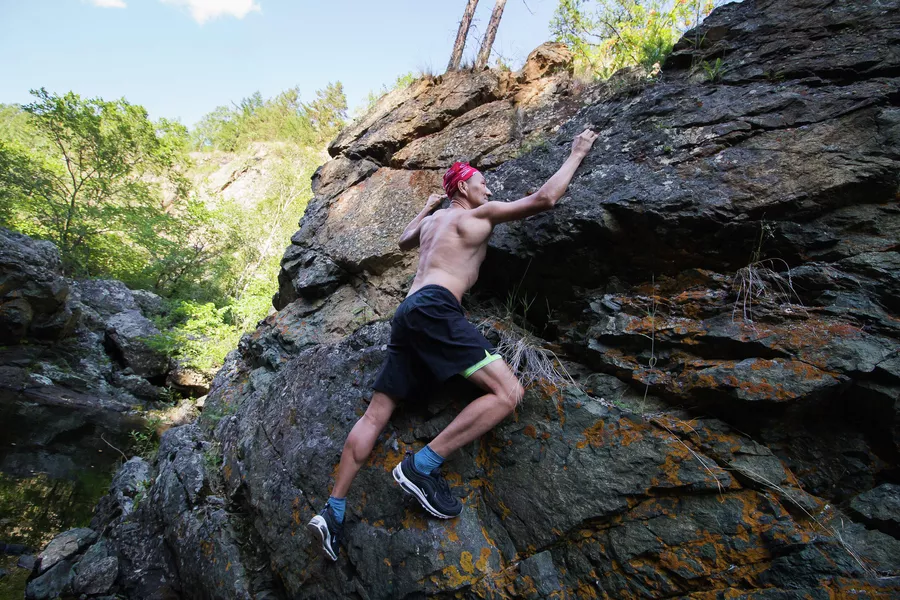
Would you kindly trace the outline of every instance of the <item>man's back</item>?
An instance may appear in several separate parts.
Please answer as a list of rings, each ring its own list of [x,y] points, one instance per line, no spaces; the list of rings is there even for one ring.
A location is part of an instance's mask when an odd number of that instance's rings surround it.
[[[419,236],[420,252],[419,266],[409,296],[425,285],[439,285],[448,289],[461,301],[462,296],[477,280],[480,267],[484,259],[488,240],[493,228],[491,222],[473,215],[471,211],[452,206],[423,220]]]

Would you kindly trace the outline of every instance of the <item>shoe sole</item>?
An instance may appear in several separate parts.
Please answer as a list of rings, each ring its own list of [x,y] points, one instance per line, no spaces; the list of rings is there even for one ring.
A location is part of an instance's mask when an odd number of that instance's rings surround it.
[[[317,514],[308,524],[308,528],[312,531],[318,533],[321,538],[322,544],[322,548],[329,558],[333,561],[337,561],[337,555],[331,547],[330,537],[327,524],[324,518]]]
[[[433,507],[427,500],[421,489],[408,479],[403,473],[399,463],[392,471],[394,480],[400,485],[404,492],[415,497],[424,509],[432,515],[438,518],[445,519],[449,519],[454,518],[459,515],[447,515],[442,513]]]

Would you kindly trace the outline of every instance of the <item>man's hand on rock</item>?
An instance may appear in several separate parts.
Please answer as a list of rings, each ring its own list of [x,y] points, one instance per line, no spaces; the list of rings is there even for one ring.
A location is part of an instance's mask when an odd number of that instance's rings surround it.
[[[428,199],[426,203],[426,209],[428,212],[432,212],[438,208],[441,204],[442,200],[448,196],[445,194],[431,194]]]
[[[571,153],[582,158],[586,156],[590,150],[598,135],[589,129],[586,129],[574,138]]]

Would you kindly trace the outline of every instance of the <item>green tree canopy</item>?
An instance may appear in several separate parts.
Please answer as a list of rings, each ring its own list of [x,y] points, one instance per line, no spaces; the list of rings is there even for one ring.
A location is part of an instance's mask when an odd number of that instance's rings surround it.
[[[291,88],[266,101],[258,91],[232,107],[221,106],[203,117],[193,131],[193,144],[196,149],[207,150],[240,151],[253,142],[281,141],[303,146],[320,146],[331,140],[345,123],[347,116],[347,105],[342,83],[328,83],[325,89],[316,92],[316,99],[308,104],[300,101],[299,87]]]
[[[311,196],[310,176],[326,157],[322,148],[345,124],[347,105],[340,82],[318,91],[312,102],[301,102],[297,88],[289,89],[268,100],[256,93],[231,108],[220,107],[205,117],[190,134],[177,121],[150,121],[145,110],[124,100],[85,99],[73,93],[57,95],[43,89],[32,92],[36,100],[24,106],[0,105],[0,224],[58,244],[68,273],[76,277],[93,276],[118,278],[132,288],[151,289],[169,299],[171,311],[162,326],[168,330],[157,342],[162,350],[200,367],[214,366],[236,345],[239,336],[267,314],[276,288],[280,258]],[[191,178],[202,182],[204,167],[198,169],[187,152],[191,146],[224,150],[241,150],[256,142],[277,142],[265,149],[267,189],[253,204],[227,199],[216,186],[190,187]],[[229,159],[239,163],[246,158],[239,152]]]
[[[123,100],[83,99],[72,92],[62,95],[52,94],[43,89],[31,91],[36,99],[17,112],[6,106],[0,138],[0,197],[5,208],[5,221],[16,219],[18,228],[31,235],[54,241],[60,249],[68,273],[84,275],[108,272],[110,262],[140,264],[151,246],[158,246],[158,237],[176,233],[174,199],[187,197],[188,184],[183,175],[188,138],[186,129],[178,123],[163,119],[155,123],[150,121],[144,108]],[[170,200],[165,203],[160,189],[167,187]]]
[[[641,65],[650,70],[656,63],[662,64],[680,35],[695,25],[719,4],[721,0],[560,0],[550,27],[556,40],[566,43],[576,55],[576,72],[594,77],[607,78],[621,68],[633,65]]]

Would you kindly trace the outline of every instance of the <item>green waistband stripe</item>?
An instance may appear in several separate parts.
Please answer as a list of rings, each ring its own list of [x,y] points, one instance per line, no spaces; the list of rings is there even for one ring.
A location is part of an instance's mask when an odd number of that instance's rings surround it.
[[[502,356],[498,354],[491,354],[485,349],[485,358],[460,373],[463,377],[467,378],[480,369],[493,362],[502,358]]]

